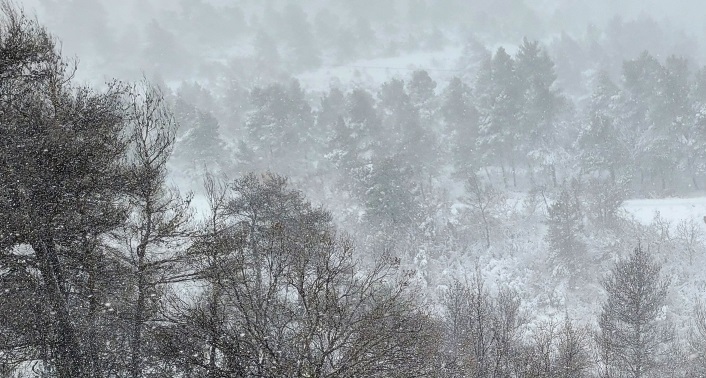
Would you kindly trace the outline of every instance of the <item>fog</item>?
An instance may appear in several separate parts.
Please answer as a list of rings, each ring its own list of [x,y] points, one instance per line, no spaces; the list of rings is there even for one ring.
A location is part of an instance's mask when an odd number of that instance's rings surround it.
[[[706,116],[706,4],[696,0],[124,0],[24,0],[0,8],[0,54],[0,84],[0,376],[17,377],[455,377],[706,377]],[[15,14],[21,6],[29,21]]]
[[[65,54],[79,56],[82,63],[80,79],[100,81],[110,77],[133,78],[156,75],[168,81],[190,79],[215,80],[219,77],[234,77],[242,81],[272,79],[275,75],[286,76],[323,68],[340,66],[364,59],[392,57],[412,51],[434,50],[463,45],[471,37],[486,46],[517,45],[525,37],[548,44],[561,39],[563,34],[577,40],[592,39],[606,47],[612,64],[618,65],[621,60],[633,58],[643,50],[648,50],[657,56],[680,55],[701,62],[704,54],[696,38],[705,32],[703,6],[697,1],[680,0],[676,1],[538,1],[504,0],[500,1],[420,0],[379,2],[371,0],[354,1],[227,1],[203,0],[181,1],[25,0],[19,3],[50,28],[62,41]]]

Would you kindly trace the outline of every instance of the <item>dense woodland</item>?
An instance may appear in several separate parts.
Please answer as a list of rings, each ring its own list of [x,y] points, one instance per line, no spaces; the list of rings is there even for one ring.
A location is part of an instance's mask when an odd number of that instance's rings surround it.
[[[293,54],[281,56],[261,33],[257,59],[273,59],[259,71],[271,69],[270,80],[246,80],[247,61],[227,79],[209,86],[189,79],[172,89],[164,78],[181,73],[164,66],[163,80],[113,81],[99,87],[78,82],[76,61],[63,56],[56,38],[36,20],[3,1],[0,33],[0,377],[684,377],[706,375],[706,310],[697,299],[706,287],[700,268],[706,261],[706,243],[700,219],[670,224],[657,214],[649,226],[627,217],[621,206],[626,198],[686,195],[706,189],[706,70],[684,57],[646,50],[616,64],[616,38],[602,45],[565,36],[549,46],[517,35],[517,49],[488,49],[474,38],[465,40],[463,70],[447,81],[435,81],[433,71],[414,70],[372,88],[334,85],[324,93],[312,92],[285,74],[281,67],[316,67],[324,33],[290,33]],[[155,44],[154,64],[191,61],[183,50],[160,51],[175,44]],[[386,12],[373,9],[352,34],[374,30]],[[419,4],[407,16],[428,20],[431,31],[445,16],[422,12]],[[294,4],[281,12],[292,23],[303,18]],[[321,16],[316,27],[337,25]],[[410,34],[410,49],[424,38]],[[500,22],[479,23],[479,28],[495,28]],[[280,23],[299,31],[309,25]],[[357,48],[387,46],[361,43]],[[234,26],[213,22],[213,28]]]

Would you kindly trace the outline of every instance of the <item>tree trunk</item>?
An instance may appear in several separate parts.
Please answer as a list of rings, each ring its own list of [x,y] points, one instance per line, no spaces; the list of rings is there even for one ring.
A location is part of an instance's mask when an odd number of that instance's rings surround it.
[[[134,313],[133,323],[131,353],[131,361],[130,372],[132,378],[140,378],[142,374],[142,355],[142,326],[144,321],[145,299],[145,288],[146,284],[145,280],[144,263],[144,249],[138,247],[137,287],[137,296]]]
[[[216,355],[218,351],[217,342],[219,335],[219,316],[218,312],[219,288],[219,284],[215,278],[212,287],[211,304],[210,308],[211,326],[211,333],[209,343],[208,378],[217,378],[216,363]],[[215,265],[214,261],[213,265]]]
[[[516,188],[517,186],[516,173],[516,166],[515,162],[514,155],[511,155],[511,168],[512,172],[513,188]]]
[[[504,164],[505,163],[501,163],[501,168],[503,180],[504,185],[507,190],[508,186],[508,185],[506,172]]]
[[[482,208],[481,213],[483,223],[486,242],[486,249],[490,249],[490,244],[489,227],[485,212]]]
[[[87,333],[88,337],[87,344],[87,358],[90,371],[93,376],[97,376],[101,370],[100,365],[98,340],[99,336],[97,332],[99,309],[99,295],[97,286],[98,272],[98,257],[93,246],[87,243],[85,247],[88,282],[87,282],[89,298],[89,329]],[[89,236],[85,235],[85,240],[88,240]]]
[[[38,269],[39,269],[44,283],[44,287],[48,296],[55,320],[57,342],[56,347],[56,370],[59,378],[80,378],[87,377],[82,358],[80,346],[68,306],[66,294],[62,286],[64,284],[59,260],[52,240],[42,240],[31,244],[39,261]]]
[[[484,166],[484,170],[489,183],[492,184],[493,181],[487,166]]]

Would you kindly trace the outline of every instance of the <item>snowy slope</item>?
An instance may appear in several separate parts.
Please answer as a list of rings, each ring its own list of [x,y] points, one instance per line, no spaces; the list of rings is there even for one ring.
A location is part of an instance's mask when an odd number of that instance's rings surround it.
[[[456,66],[459,59],[462,55],[462,49],[458,47],[448,47],[438,51],[423,51],[408,53],[393,57],[358,60],[342,65],[334,65],[303,73],[297,76],[303,87],[314,92],[321,92],[328,91],[332,86],[344,89],[361,87],[366,88],[378,87],[383,83],[393,77],[408,78],[414,70],[426,70],[438,83],[445,83],[455,75],[460,75],[462,71]]]
[[[706,214],[706,197],[696,197],[694,198],[676,198],[654,199],[634,199],[625,202],[623,208],[637,220],[644,225],[648,225],[653,221],[656,214],[674,224],[684,220],[693,220],[698,222],[706,232],[706,224],[703,219]]]

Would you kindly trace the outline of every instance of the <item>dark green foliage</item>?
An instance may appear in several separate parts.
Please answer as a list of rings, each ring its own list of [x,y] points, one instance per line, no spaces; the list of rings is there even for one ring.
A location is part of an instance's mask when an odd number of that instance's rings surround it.
[[[456,168],[462,175],[479,167],[478,142],[480,116],[473,102],[471,88],[458,78],[453,78],[449,84],[444,95],[441,111],[445,124],[445,136],[443,142],[451,151]]]
[[[122,102],[124,88],[113,84],[103,93],[70,85],[67,65],[55,51],[54,43],[42,28],[2,3],[3,11],[0,21],[0,49],[4,53],[0,69],[0,129],[1,139],[0,154],[2,183],[0,189],[0,269],[3,282],[14,282],[17,289],[6,292],[8,303],[17,302],[15,295],[25,295],[38,301],[23,306],[15,312],[3,314],[9,317],[2,321],[28,343],[18,350],[13,339],[0,347],[4,350],[9,349],[12,363],[40,360],[50,365],[59,377],[93,377],[112,364],[112,356],[104,357],[108,341],[116,339],[101,327],[111,316],[100,307],[102,301],[121,291],[119,283],[103,280],[104,274],[121,270],[107,260],[99,239],[106,233],[118,227],[127,215],[121,199],[127,189],[122,161],[128,142],[122,131],[126,118]]]
[[[508,164],[512,171],[513,186],[516,185],[516,152],[517,140],[521,135],[517,129],[520,118],[521,94],[515,70],[515,63],[501,46],[492,58],[482,64],[476,82],[476,100],[480,117],[478,145],[479,159],[482,165],[499,164],[503,170],[503,179],[507,185],[507,176],[504,169]]]
[[[192,107],[193,114],[189,114],[188,119],[184,117],[180,127],[187,129],[176,147],[175,156],[183,166],[191,167],[196,172],[203,171],[204,167],[210,167],[214,169],[225,166],[229,159],[226,152],[223,140],[221,139],[218,120],[211,113]]]
[[[359,184],[361,190],[358,194],[365,204],[366,217],[372,221],[390,230],[402,229],[415,223],[420,215],[419,190],[418,186],[410,178],[415,174],[403,166],[397,165],[394,159],[385,159],[365,168],[366,175]]]
[[[580,266],[585,258],[586,247],[583,238],[584,221],[580,202],[576,191],[578,183],[574,182],[572,185],[564,187],[560,193],[558,199],[549,207],[546,221],[548,228],[546,239],[552,253],[553,257],[572,270]]]
[[[309,140],[314,124],[311,108],[305,100],[303,91],[297,81],[293,81],[287,86],[280,84],[273,84],[263,88],[254,88],[250,94],[250,101],[252,109],[246,116],[245,126],[247,134],[241,144],[241,159],[252,167],[260,169],[271,169],[283,173],[292,173],[299,172],[312,163],[308,156],[308,149],[303,148],[303,143]]]

